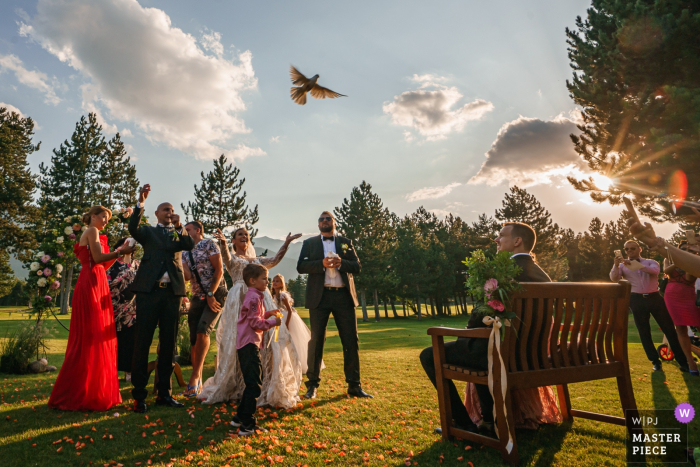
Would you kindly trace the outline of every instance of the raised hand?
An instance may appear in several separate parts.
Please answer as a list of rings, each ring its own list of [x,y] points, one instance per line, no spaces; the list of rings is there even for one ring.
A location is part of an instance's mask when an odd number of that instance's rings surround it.
[[[302,234],[300,233],[293,235],[292,236],[291,231],[286,238],[286,243],[288,244],[302,236]]]
[[[179,229],[181,226],[180,220],[180,216],[177,214],[172,214],[171,217],[171,221],[173,224],[175,228]]]
[[[218,241],[221,246],[225,246],[227,245],[227,241],[225,236],[220,229],[216,228],[216,232],[213,233],[214,238]]]
[[[139,197],[138,200],[140,204],[143,204],[148,197],[151,190],[151,188],[150,184],[145,184],[141,189],[139,193]]]

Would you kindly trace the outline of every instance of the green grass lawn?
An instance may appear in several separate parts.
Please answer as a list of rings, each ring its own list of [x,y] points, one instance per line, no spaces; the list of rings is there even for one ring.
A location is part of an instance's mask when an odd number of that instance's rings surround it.
[[[457,316],[434,319],[383,319],[377,324],[370,309],[371,322],[358,321],[363,388],[376,397],[372,401],[346,398],[340,342],[332,320],[329,324],[324,371],[317,401],[304,401],[294,411],[266,410],[261,421],[271,431],[266,435],[242,440],[233,435],[228,424],[234,407],[229,404],[206,406],[187,399],[185,411],[151,406],[147,415],[131,413],[130,383],[120,382],[124,404],[105,413],[61,412],[49,409],[46,403],[57,374],[15,376],[0,374],[0,466],[48,465],[272,465],[403,465],[409,457],[411,465],[452,465],[501,466],[499,452],[465,442],[445,443],[431,431],[439,424],[437,397],[418,361],[419,351],[430,344],[426,329],[433,326],[465,327],[467,317]],[[537,466],[625,465],[625,428],[576,418],[573,424],[547,425],[536,431],[518,430],[517,439],[522,465]],[[700,379],[679,372],[674,364],[665,364],[666,372],[653,374],[639,342],[636,330],[631,324],[629,345],[632,380],[639,409],[671,409],[684,400],[700,408]],[[571,385],[572,404],[579,409],[619,415],[621,411],[614,380]],[[68,333],[62,328],[50,343],[49,364],[61,366]],[[0,338],[27,317],[0,307]],[[690,423],[690,445],[700,445],[697,421]],[[213,373],[213,350],[207,359],[205,378]],[[661,334],[654,325],[656,341],[661,342]]]

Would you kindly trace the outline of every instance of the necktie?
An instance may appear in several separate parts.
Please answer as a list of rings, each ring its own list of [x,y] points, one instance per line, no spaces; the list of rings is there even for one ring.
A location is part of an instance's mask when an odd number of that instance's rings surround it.
[[[326,241],[334,241],[334,237],[324,237],[323,240]]]

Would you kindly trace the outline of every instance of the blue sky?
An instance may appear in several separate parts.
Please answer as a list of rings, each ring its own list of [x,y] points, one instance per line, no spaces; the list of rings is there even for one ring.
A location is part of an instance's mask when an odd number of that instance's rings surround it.
[[[339,205],[362,180],[369,182],[391,210],[402,216],[422,205],[441,216],[450,212],[472,222],[482,211],[492,215],[510,185],[528,186],[562,226],[584,231],[593,215],[606,220],[617,218],[621,208],[593,204],[587,195],[573,190],[563,176],[567,174],[583,175],[587,171],[574,154],[567,135],[575,131],[576,111],[564,84],[571,77],[564,32],[589,5],[588,1],[396,2],[297,2],[78,0],[43,0],[0,4],[0,103],[8,104],[37,121],[36,140],[42,141],[42,149],[31,157],[32,168],[50,160],[51,150],[70,137],[76,121],[90,110],[97,110],[108,136],[119,130],[135,161],[139,179],[153,185],[153,203],[167,200],[178,206],[192,198],[193,186],[221,152],[234,159],[246,181],[249,202],[260,205],[260,234],[280,238],[290,231],[313,233],[319,212]],[[313,100],[300,107],[289,99],[289,64],[308,76],[319,73],[319,84],[349,96],[333,100]]]

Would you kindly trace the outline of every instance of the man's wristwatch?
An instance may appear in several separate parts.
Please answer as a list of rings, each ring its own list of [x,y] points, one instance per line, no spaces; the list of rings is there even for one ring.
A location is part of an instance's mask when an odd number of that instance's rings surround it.
[[[210,291],[208,293],[207,291],[207,296],[209,297],[213,297],[214,295],[214,293]]]

